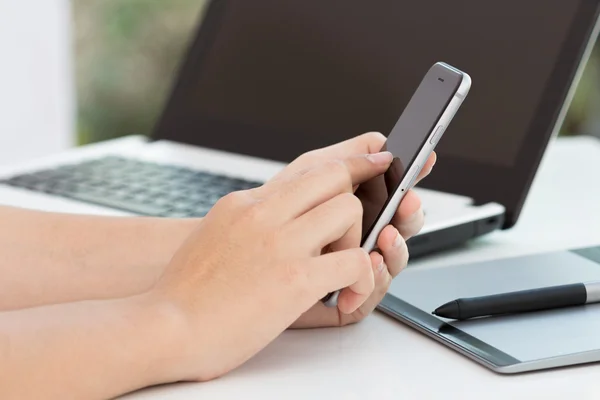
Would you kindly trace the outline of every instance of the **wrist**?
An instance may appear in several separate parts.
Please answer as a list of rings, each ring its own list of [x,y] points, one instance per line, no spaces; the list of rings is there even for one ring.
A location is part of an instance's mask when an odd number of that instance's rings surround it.
[[[135,316],[135,322],[144,354],[139,356],[147,362],[142,367],[146,374],[145,378],[147,386],[178,381],[184,379],[186,372],[182,368],[186,351],[187,339],[187,321],[184,314],[179,307],[149,292],[128,298],[124,300]]]

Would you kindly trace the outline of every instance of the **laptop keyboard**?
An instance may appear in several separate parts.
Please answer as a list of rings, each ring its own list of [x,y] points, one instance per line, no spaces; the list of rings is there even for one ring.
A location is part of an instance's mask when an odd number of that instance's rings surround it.
[[[108,156],[102,158],[16,176],[4,180],[0,180],[0,184],[55,195],[147,216],[174,217],[203,217],[219,199],[228,193],[260,186],[262,182],[244,180],[207,172],[202,172],[182,167],[153,163],[115,156]]]

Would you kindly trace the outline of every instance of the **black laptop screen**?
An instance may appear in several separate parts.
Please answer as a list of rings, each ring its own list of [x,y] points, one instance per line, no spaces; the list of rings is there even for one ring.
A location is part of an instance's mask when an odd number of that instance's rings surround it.
[[[213,2],[181,74],[180,80],[156,133],[157,137],[228,151],[288,162],[303,152],[337,142],[367,131],[389,132],[429,67],[437,61],[444,61],[469,73],[473,80],[470,94],[438,146],[441,164],[477,183],[477,167],[489,168],[488,178],[516,167],[525,139],[531,131],[559,59],[571,74],[583,42],[571,49],[571,59],[564,59],[564,49],[584,3],[598,3],[584,0],[506,0],[493,2],[476,0],[437,1],[361,0],[239,0]],[[552,119],[560,105],[556,100],[546,120]],[[559,99],[566,87],[557,87]],[[567,84],[570,76],[563,76],[562,85]],[[444,187],[452,192],[465,188]]]

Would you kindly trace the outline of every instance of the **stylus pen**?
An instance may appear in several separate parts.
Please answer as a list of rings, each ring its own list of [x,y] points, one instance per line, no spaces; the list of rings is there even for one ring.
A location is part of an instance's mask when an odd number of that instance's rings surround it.
[[[528,290],[519,291],[472,298],[460,298],[449,302],[437,308],[432,314],[445,318],[459,320],[463,320],[478,317],[520,313],[583,305],[600,302],[600,280],[599,282],[579,283]]]

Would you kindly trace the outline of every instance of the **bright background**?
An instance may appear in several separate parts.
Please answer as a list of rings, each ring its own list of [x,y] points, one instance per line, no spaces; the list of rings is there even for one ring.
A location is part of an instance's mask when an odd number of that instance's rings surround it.
[[[149,133],[165,100],[183,52],[206,1],[197,0],[0,0],[0,46],[2,56],[0,66],[0,164],[41,156],[73,146],[125,135]],[[561,131],[562,135],[589,134],[600,136],[600,45],[597,46]]]
[[[75,111],[72,60],[70,47],[71,33],[71,18],[69,0],[0,0],[0,164],[8,164],[20,160],[38,157],[64,149],[72,145],[76,139],[74,125],[76,116]]]

